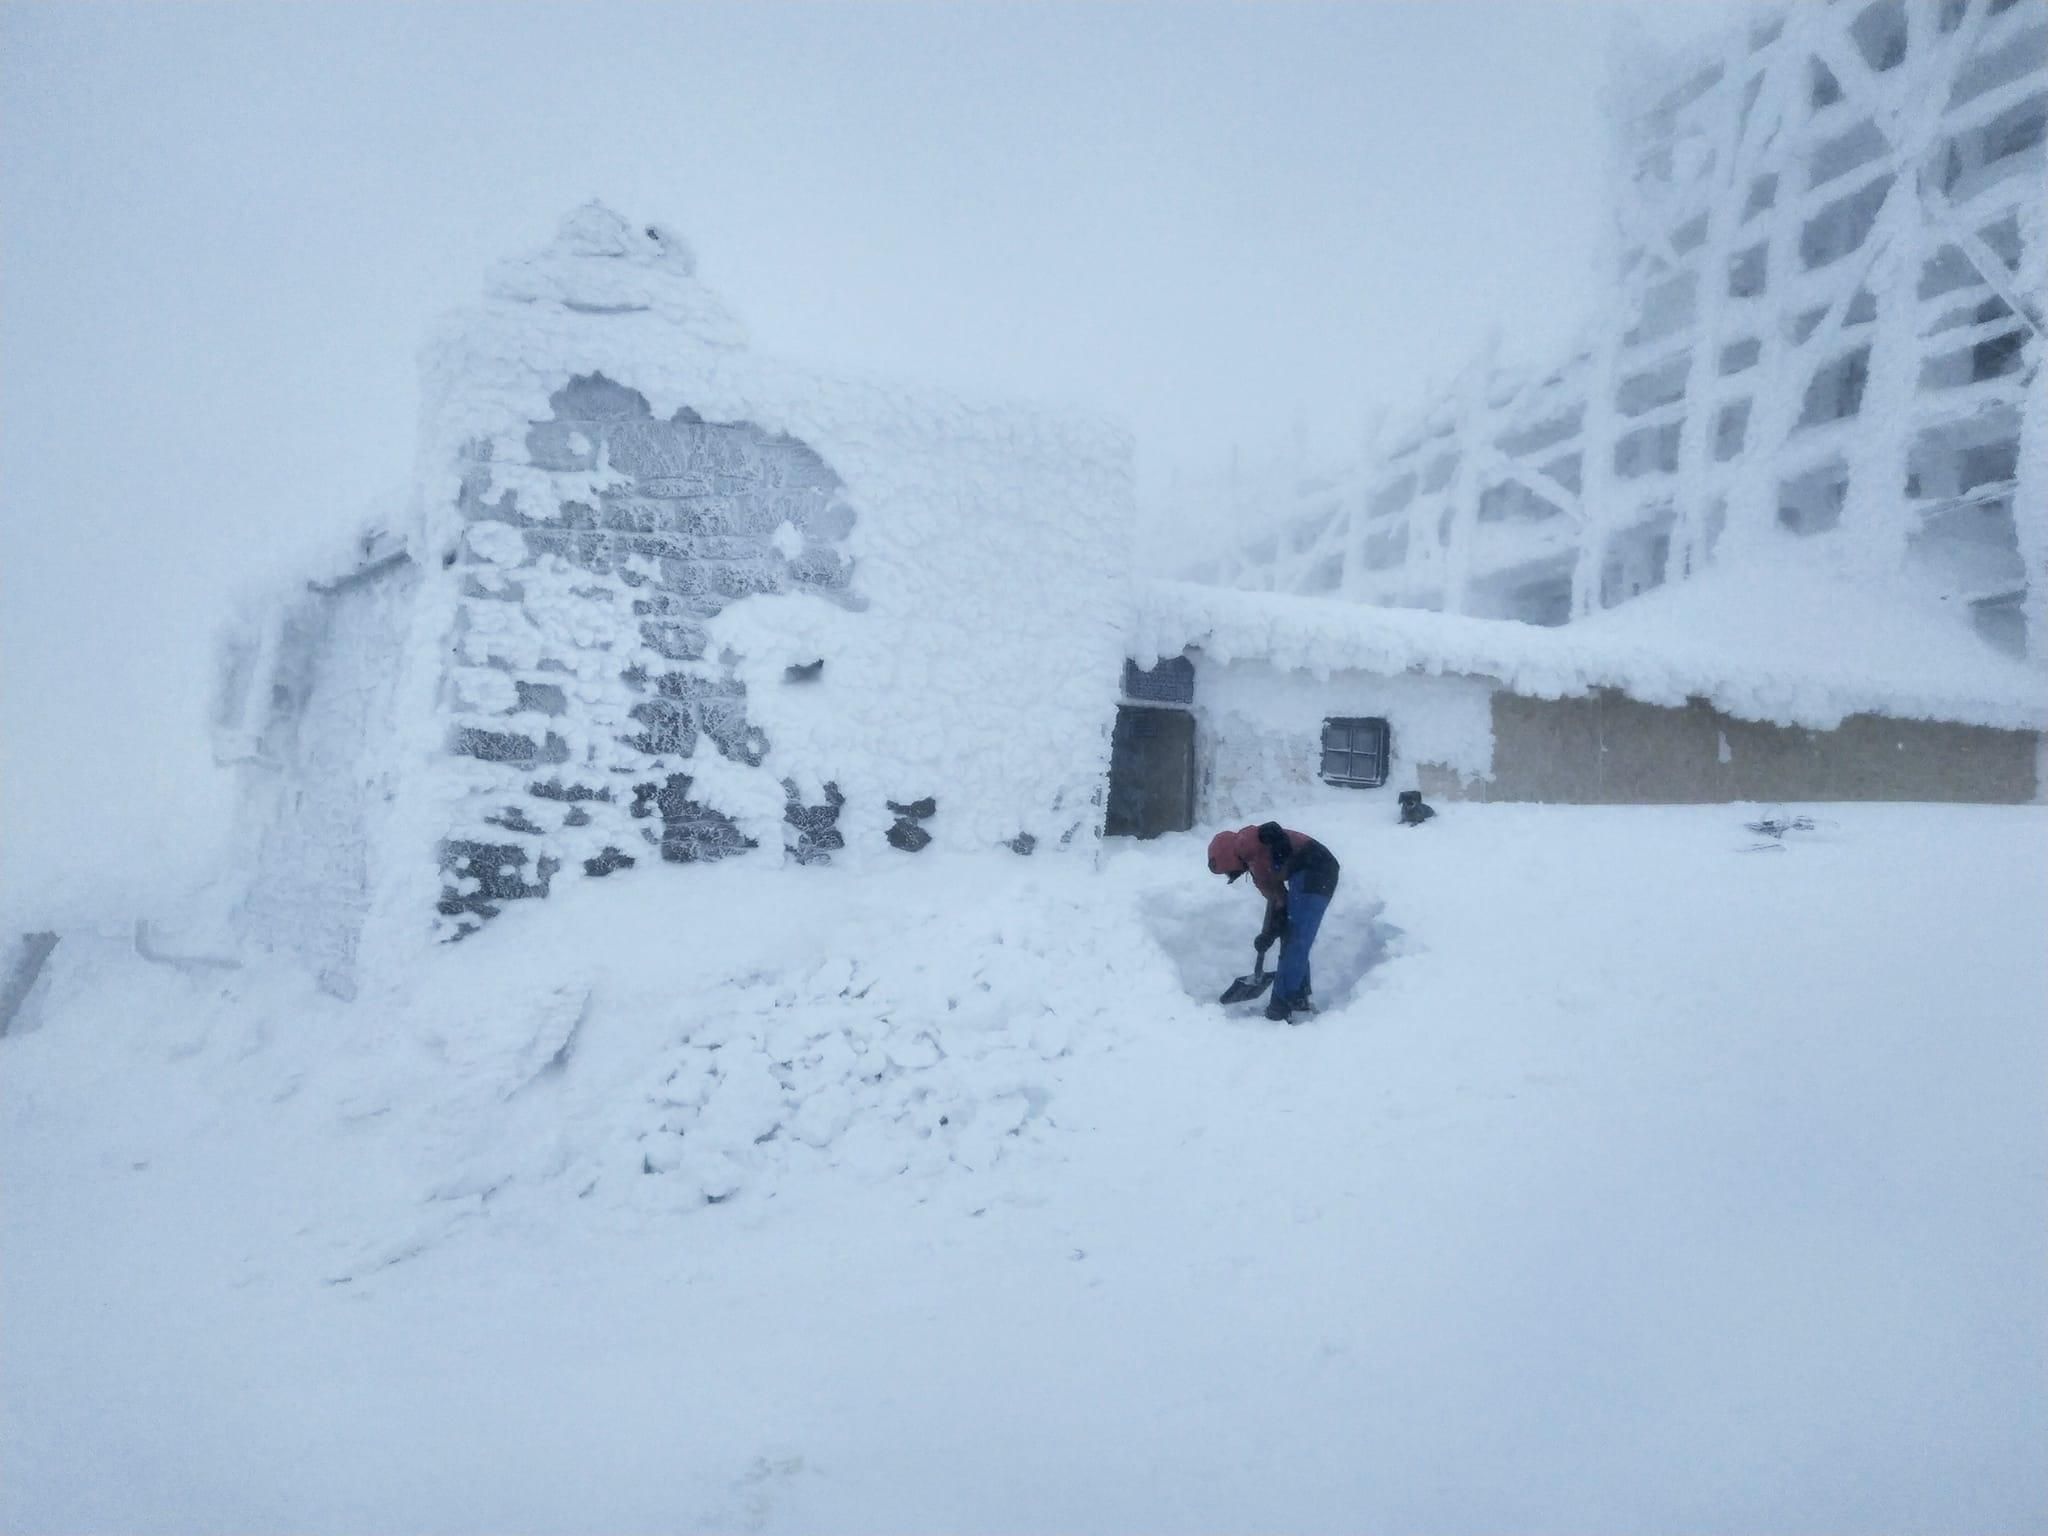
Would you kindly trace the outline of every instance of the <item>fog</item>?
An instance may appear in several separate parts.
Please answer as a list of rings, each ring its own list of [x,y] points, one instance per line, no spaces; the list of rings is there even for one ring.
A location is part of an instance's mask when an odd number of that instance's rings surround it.
[[[212,631],[228,602],[404,495],[414,452],[416,350],[436,314],[474,299],[492,261],[543,243],[564,211],[592,197],[690,236],[706,279],[749,324],[757,348],[812,366],[1085,406],[1121,417],[1138,442],[1141,498],[1170,520],[1173,485],[1305,434],[1312,451],[1343,452],[1375,406],[1411,404],[1498,327],[1510,358],[1555,354],[1598,301],[1607,202],[1602,94],[1618,29],[1667,46],[1729,15],[1712,4],[995,5],[8,5],[0,11],[0,866],[10,901],[111,910],[169,891],[220,838],[227,775],[212,769],[203,727]]]

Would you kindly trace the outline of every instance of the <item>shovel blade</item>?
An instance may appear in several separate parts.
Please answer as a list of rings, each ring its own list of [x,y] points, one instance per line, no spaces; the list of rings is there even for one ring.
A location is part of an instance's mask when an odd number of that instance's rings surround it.
[[[1237,977],[1221,995],[1219,1001],[1224,1004],[1232,1004],[1251,1000],[1261,995],[1272,984],[1273,974],[1269,972],[1259,972]]]

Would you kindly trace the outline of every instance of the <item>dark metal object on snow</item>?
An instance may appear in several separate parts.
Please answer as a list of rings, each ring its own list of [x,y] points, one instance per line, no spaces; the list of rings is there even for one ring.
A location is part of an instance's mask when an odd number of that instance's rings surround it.
[[[45,931],[25,934],[18,941],[4,981],[0,986],[0,1036],[4,1036],[33,989],[60,937],[54,932]]]
[[[1237,977],[1221,995],[1219,1001],[1224,1004],[1233,1004],[1252,1000],[1261,995],[1273,982],[1273,974],[1264,969],[1265,952],[1261,949],[1257,954],[1254,973]]]

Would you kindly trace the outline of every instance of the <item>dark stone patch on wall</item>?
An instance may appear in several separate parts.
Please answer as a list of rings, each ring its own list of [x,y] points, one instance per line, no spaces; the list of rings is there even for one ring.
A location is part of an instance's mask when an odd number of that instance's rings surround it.
[[[784,683],[797,684],[810,683],[819,680],[825,663],[822,658],[811,662],[786,666],[784,672]]]
[[[614,382],[601,373],[574,377],[552,396],[549,403],[558,420],[574,422],[603,422],[645,419],[651,416],[649,404],[639,392]]]
[[[675,756],[687,757],[694,751],[698,732],[688,711],[666,699],[656,698],[636,704],[630,712],[632,718],[645,726],[645,730],[625,738],[636,750],[655,757]]]
[[[546,896],[552,876],[560,869],[559,861],[543,856],[534,864],[535,878],[529,883],[523,871],[534,860],[527,849],[516,844],[495,844],[469,840],[449,840],[442,845],[439,862],[445,880],[437,910],[449,918],[466,914],[483,919],[497,915],[502,902]]]
[[[744,422],[708,422],[689,408],[659,417],[641,392],[597,373],[572,378],[550,397],[551,417],[526,423],[514,439],[477,438],[467,447],[459,500],[462,515],[519,529],[508,564],[491,564],[482,540],[456,575],[464,603],[498,605],[481,632],[511,634],[504,606],[511,603],[540,639],[540,652],[476,658],[476,640],[457,662],[453,699],[464,699],[461,668],[483,665],[510,676],[519,702],[495,720],[470,710],[458,722],[451,750],[506,770],[508,783],[476,791],[489,820],[528,841],[528,853],[582,866],[592,876],[628,867],[636,830],[670,862],[716,861],[754,846],[729,817],[691,797],[687,767],[706,742],[726,761],[758,769],[770,758],[770,740],[750,716],[736,655],[715,653],[706,625],[732,602],[763,594],[808,590],[857,608],[854,565],[841,546],[857,520],[835,472],[807,444]],[[833,784],[821,806],[789,801],[787,853],[801,863],[822,862],[845,843],[837,822],[843,796]],[[537,894],[544,884],[521,875],[492,885],[500,894],[450,900],[467,924],[512,895]],[[571,686],[566,677],[587,675],[591,651],[608,651],[626,693]],[[521,493],[493,489],[492,458],[519,461]],[[790,682],[815,682],[823,672],[823,658],[789,670]],[[495,729],[496,724],[538,724],[543,716],[563,733]],[[931,836],[906,814],[904,841],[921,847]],[[608,780],[637,786],[631,799],[597,787]],[[502,682],[466,696],[503,699]],[[558,605],[565,598],[583,608],[566,620]],[[614,483],[593,487],[590,476],[608,471]],[[534,674],[566,673],[559,685]],[[525,794],[524,808],[498,805]],[[542,780],[548,764],[570,765]]]
[[[909,803],[887,802],[888,809],[898,818],[884,835],[890,845],[908,852],[920,851],[932,841],[932,834],[919,824],[934,815],[936,810],[936,799],[928,796]]]
[[[711,740],[721,756],[748,766],[758,766],[766,755],[769,743],[764,731],[747,720],[743,697],[735,700],[706,701],[698,706],[699,718],[703,731]]]
[[[565,802],[598,801],[610,803],[615,797],[611,787],[597,787],[581,784],[564,784],[560,777],[545,781],[534,781],[528,787],[528,793],[541,799]]]
[[[658,814],[663,827],[658,835],[650,829],[642,832],[646,840],[659,846],[664,860],[681,863],[717,860],[755,848],[757,844],[743,834],[729,817],[688,797],[692,777],[679,773],[669,775],[663,784],[645,783],[636,785],[631,813],[638,820]]]
[[[1037,842],[1035,836],[1027,832],[1020,832],[1016,837],[1012,839],[1005,845],[1018,855],[1029,855],[1034,852]]]
[[[607,845],[598,856],[583,861],[583,869],[586,876],[595,877],[606,876],[621,868],[632,868],[638,860],[614,846]]]
[[[515,680],[518,698],[515,712],[533,711],[553,717],[565,714],[567,707],[567,700],[563,689],[559,685],[530,683]]]
[[[830,852],[844,848],[844,839],[836,824],[845,798],[833,781],[823,785],[824,803],[817,805],[803,805],[794,779],[784,779],[783,784],[788,800],[783,820],[796,830],[788,845],[792,856],[800,865],[829,863]]]
[[[558,763],[566,761],[569,755],[566,742],[554,732],[547,732],[544,742],[537,744],[532,737],[520,733],[491,731],[467,727],[458,730],[452,749],[457,753],[472,756],[484,761],[531,766],[541,762]]]
[[[708,634],[700,625],[664,620],[649,620],[641,623],[639,630],[642,641],[660,656],[670,660],[696,660],[702,657],[708,644]]]

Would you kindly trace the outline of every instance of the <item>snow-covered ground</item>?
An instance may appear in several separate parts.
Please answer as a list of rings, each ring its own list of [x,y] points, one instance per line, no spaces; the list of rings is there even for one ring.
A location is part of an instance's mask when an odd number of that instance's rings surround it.
[[[1329,804],[1282,818],[1325,837],[1346,864],[1319,950],[1320,1018],[1291,1030],[1212,1000],[1249,958],[1257,899],[1204,873],[1199,832],[1083,860],[920,855],[879,873],[733,866],[590,883],[437,955],[406,990],[339,1005],[283,974],[147,965],[125,942],[68,936],[22,1033],[0,1043],[0,1521],[9,1531],[2027,1531],[2048,1515],[2048,810],[1822,806],[1822,829],[1755,852],[1746,809],[1453,806],[1419,831]]]

